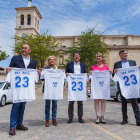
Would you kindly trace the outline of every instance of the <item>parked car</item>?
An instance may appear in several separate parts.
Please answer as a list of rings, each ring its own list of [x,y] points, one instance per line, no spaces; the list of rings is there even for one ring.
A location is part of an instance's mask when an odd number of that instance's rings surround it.
[[[120,91],[119,91],[117,86],[117,82],[114,82],[113,79],[110,83],[110,93],[111,99],[112,97],[115,101],[122,102],[121,99]],[[87,90],[87,96],[90,97],[91,93],[91,89],[89,90]],[[136,99],[139,101],[137,102],[140,102],[140,98]],[[140,93],[140,88],[139,91]],[[128,101],[129,101],[129,100],[128,99]]]
[[[10,84],[5,82],[6,81],[0,81],[0,106],[2,107],[3,106],[8,102],[12,102],[12,98]]]
[[[114,82],[113,79],[110,83],[110,90],[111,98],[115,98],[113,99],[119,102],[121,102],[121,98],[120,91],[119,91],[117,86],[117,82]]]
[[[119,91],[117,86],[117,82],[111,81],[110,87],[111,97],[115,99],[113,100],[119,101],[117,102],[121,102],[121,98],[120,91]],[[140,98],[137,98],[137,101],[140,102]],[[139,94],[140,92],[140,87],[139,89]],[[129,98],[128,101],[130,101]]]

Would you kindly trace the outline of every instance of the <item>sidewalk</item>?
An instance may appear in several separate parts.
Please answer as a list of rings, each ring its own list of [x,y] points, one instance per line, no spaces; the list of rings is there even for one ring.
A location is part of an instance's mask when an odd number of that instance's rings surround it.
[[[125,125],[120,125],[121,120],[122,122],[121,108],[121,104],[112,100],[107,101],[107,105],[105,118],[107,123],[105,124],[98,124],[100,125],[95,124],[96,117],[95,115],[94,104],[93,100],[89,99],[85,102],[84,103],[84,114],[83,118],[86,122],[84,124],[80,124],[78,121],[77,112],[77,103],[75,103],[73,124],[68,124],[66,123],[68,119],[68,110],[67,91],[65,88],[64,93],[64,99],[58,101],[58,109],[57,118],[58,126],[53,126],[50,118],[50,127],[45,127],[45,114],[44,116],[45,108],[45,102],[42,98],[43,94],[41,92],[41,88],[37,88],[36,90],[37,100],[33,102],[28,102],[26,106],[23,124],[29,128],[29,130],[27,131],[23,131],[17,130],[15,136],[10,136],[8,135],[9,129],[9,121],[11,108],[12,104],[8,104],[4,107],[0,107],[0,140],[12,140],[10,139],[17,140],[71,140],[87,140],[85,139],[92,140],[112,140],[116,139],[121,140],[121,139],[132,140],[140,140],[140,127],[136,126],[135,124],[135,120],[131,105],[131,103],[128,103],[128,109],[129,123]]]

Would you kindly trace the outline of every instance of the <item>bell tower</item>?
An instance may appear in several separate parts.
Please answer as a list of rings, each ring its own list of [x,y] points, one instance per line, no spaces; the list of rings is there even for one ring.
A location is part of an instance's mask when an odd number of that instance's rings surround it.
[[[26,7],[15,8],[17,12],[16,22],[16,26],[15,31],[16,29],[16,35],[21,37],[24,34],[31,34],[29,33],[38,34],[39,36],[40,32],[40,19],[42,19],[42,17],[38,10],[35,6],[31,6],[32,0],[28,0],[28,6]]]

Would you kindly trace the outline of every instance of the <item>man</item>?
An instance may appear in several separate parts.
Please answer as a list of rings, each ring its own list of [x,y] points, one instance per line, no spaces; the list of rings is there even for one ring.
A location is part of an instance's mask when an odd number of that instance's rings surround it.
[[[49,123],[50,113],[50,104],[51,100],[46,99],[45,102],[45,117],[46,121],[45,126],[48,127],[49,127]],[[58,125],[56,121],[57,107],[57,100],[52,100],[52,121],[54,126],[57,126]],[[43,68],[40,70],[47,69],[58,69],[58,68],[55,64],[55,56],[49,56],[48,58],[48,62],[49,66]],[[43,87],[42,91],[44,94],[44,84]]]
[[[17,134],[15,132],[15,128],[19,130],[27,130],[29,129],[22,124],[24,113],[26,102],[21,102],[19,103],[13,103],[11,111],[10,120],[10,128],[9,135],[13,135]],[[30,57],[31,50],[30,46],[25,44],[24,46],[23,44],[22,51],[22,55],[17,56],[13,56],[13,57],[9,66],[6,70],[7,74],[10,71],[12,67],[19,68],[27,68],[36,69],[36,62],[32,59]],[[38,73],[40,74],[39,70]]]
[[[80,61],[80,54],[77,52],[73,54],[73,56],[74,62],[70,62],[67,64],[66,71],[66,76],[68,76],[68,73],[77,73],[75,74],[85,73],[85,65],[81,63],[80,63],[79,59]],[[68,112],[69,120],[67,122],[68,124],[72,123],[73,118],[74,104],[75,101],[69,101]],[[82,119],[83,113],[83,101],[77,101],[78,107],[78,115],[79,121],[80,123],[84,123],[84,120]]]
[[[125,48],[123,51],[122,49],[119,53],[121,60],[121,61],[115,63],[114,66],[113,75],[116,73],[118,68],[128,68],[132,66],[136,66],[136,62],[132,60],[128,60],[127,58],[128,56],[128,52]],[[139,127],[140,125],[140,114],[139,107],[137,103],[137,99],[135,98],[129,100],[131,100],[131,102],[135,116],[136,120],[136,123]],[[122,106],[122,110],[123,120],[121,123],[123,125],[127,123],[128,123],[127,108],[127,102],[126,97],[125,99],[121,93]],[[119,85],[119,82],[118,84],[118,88],[120,91],[121,92]]]

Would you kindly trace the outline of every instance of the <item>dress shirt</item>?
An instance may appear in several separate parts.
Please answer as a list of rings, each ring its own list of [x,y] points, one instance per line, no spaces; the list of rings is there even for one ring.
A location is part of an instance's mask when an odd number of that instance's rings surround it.
[[[52,68],[49,66],[50,69],[55,69],[55,66]]]
[[[128,59],[127,58],[126,62],[121,59],[122,64],[122,68],[129,68],[130,66]]]
[[[25,68],[27,68],[30,62],[30,55],[27,59],[23,54],[22,57],[24,62]]]
[[[81,73],[80,61],[77,65],[74,61],[74,73],[79,74]]]

